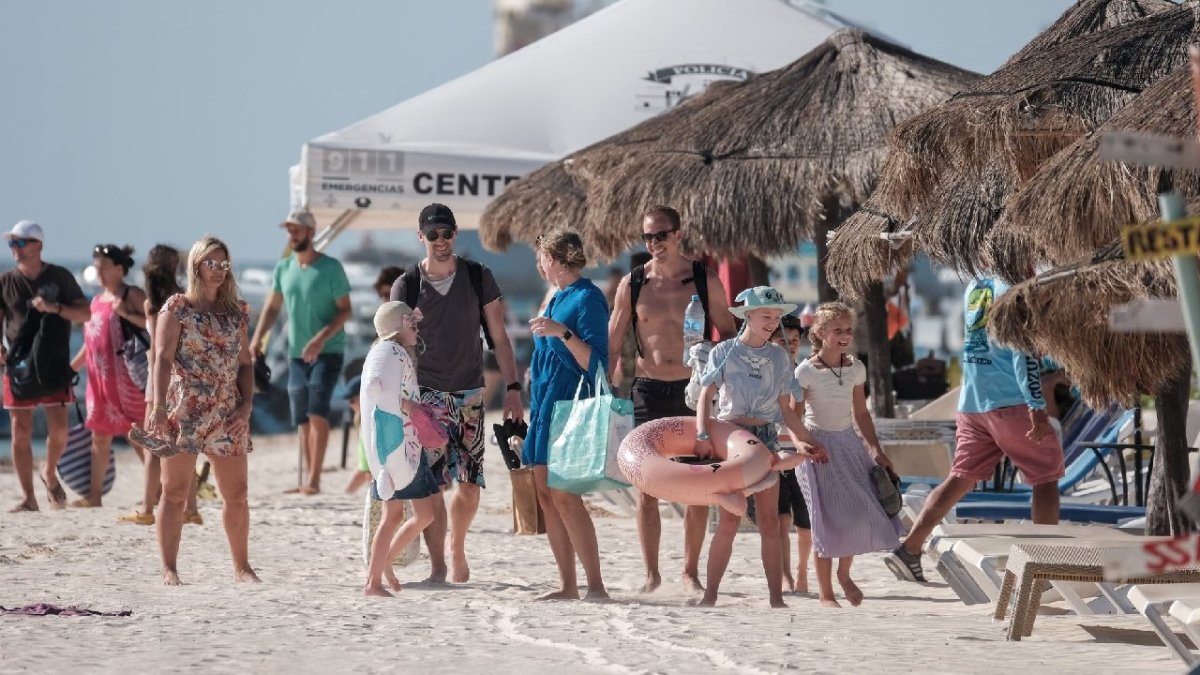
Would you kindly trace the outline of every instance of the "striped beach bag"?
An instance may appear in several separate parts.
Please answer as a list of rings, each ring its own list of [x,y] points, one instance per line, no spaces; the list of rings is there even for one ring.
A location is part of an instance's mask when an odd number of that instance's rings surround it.
[[[75,408],[78,424],[69,427],[67,446],[57,465],[60,478],[73,492],[86,497],[90,491],[92,451],[92,432],[86,428],[82,411],[76,401]],[[103,481],[102,494],[107,494],[112,488],[115,478],[115,453],[110,453],[108,467]]]

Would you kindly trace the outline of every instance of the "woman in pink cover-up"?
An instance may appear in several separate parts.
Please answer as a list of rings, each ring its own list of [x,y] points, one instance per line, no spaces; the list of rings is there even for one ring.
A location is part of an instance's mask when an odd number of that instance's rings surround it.
[[[145,317],[137,311],[146,297],[141,289],[126,285],[124,279],[133,265],[132,248],[103,243],[93,249],[93,262],[104,290],[91,300],[91,318],[84,326],[84,346],[71,363],[76,371],[86,363],[86,392],[87,414],[85,425],[92,433],[91,483],[88,495],[71,503],[76,507],[100,507],[103,481],[109,462],[113,437],[127,435],[133,423],[141,422],[145,413],[144,393],[132,379],[120,352],[124,343],[122,319],[138,330],[145,328]]]

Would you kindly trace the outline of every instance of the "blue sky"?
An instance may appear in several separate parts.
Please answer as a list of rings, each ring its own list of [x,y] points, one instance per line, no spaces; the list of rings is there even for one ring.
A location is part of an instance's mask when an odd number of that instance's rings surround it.
[[[47,258],[65,260],[85,259],[96,242],[132,243],[142,253],[159,240],[185,246],[206,231],[225,238],[241,260],[269,260],[284,243],[276,226],[287,207],[287,167],[297,162],[304,141],[351,123],[483,65],[492,58],[492,3],[488,0],[207,0],[200,2],[153,0],[12,0],[0,5],[0,230],[23,218],[37,219],[47,230]],[[986,73],[997,66],[1071,4],[1069,0],[829,0],[827,6],[929,55]],[[382,244],[410,239],[411,233],[374,235]],[[332,250],[358,241],[353,233]]]

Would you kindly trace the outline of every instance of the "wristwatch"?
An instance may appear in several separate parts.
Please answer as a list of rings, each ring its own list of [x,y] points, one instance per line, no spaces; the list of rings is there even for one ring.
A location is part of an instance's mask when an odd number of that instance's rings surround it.
[[[565,342],[570,340],[573,336],[573,332],[569,329],[565,329],[561,339]]]
[[[712,439],[709,433],[701,431],[696,434],[696,440],[701,441],[707,441]]]
[[[515,391],[520,392],[523,388],[520,381],[509,383],[506,387],[506,391]]]

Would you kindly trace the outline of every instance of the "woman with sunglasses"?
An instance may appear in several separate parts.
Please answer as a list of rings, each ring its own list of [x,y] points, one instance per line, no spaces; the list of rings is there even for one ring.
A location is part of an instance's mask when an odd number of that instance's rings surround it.
[[[248,420],[252,411],[253,371],[248,342],[249,305],[238,297],[226,244],[209,235],[194,244],[188,256],[188,284],[186,292],[172,296],[161,309],[157,322],[153,386],[154,398],[148,433],[133,429],[134,439],[162,459],[162,495],[157,522],[164,585],[180,585],[177,562],[185,504],[199,453],[204,452],[210,460],[223,501],[223,519],[233,561],[235,581],[259,582],[248,560],[247,455],[252,449]]]
[[[123,321],[140,330],[145,328],[145,316],[138,310],[146,296],[140,288],[126,285],[125,278],[134,264],[131,247],[122,247],[112,244],[100,244],[93,249],[93,263],[103,290],[91,299],[91,317],[84,325],[84,345],[72,361],[72,368],[77,371],[86,364],[86,393],[87,415],[84,426],[92,432],[91,480],[88,494],[70,504],[82,508],[101,506],[102,488],[114,437],[127,435],[132,425],[142,420],[145,413],[144,393],[132,378],[122,356],[124,341]]]

